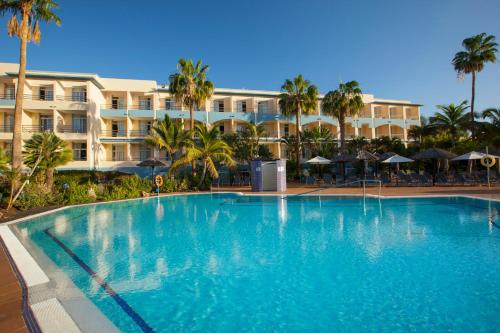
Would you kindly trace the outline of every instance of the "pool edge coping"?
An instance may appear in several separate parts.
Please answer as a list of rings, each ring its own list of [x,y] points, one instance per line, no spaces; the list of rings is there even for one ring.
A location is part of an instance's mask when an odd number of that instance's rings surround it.
[[[238,191],[222,191],[220,192],[207,192],[185,193],[173,193],[150,197],[144,197],[129,199],[88,203],[75,205],[70,205],[57,208],[17,219],[0,224],[0,227],[5,227],[20,244],[29,257],[31,258],[33,267],[36,266],[36,268],[46,274],[19,239],[15,233],[11,230],[10,226],[28,220],[77,207],[94,206],[105,204],[134,201],[156,199],[164,197],[199,195],[224,194],[234,194],[244,196],[275,196],[283,198],[291,196],[322,196],[351,197],[363,197],[363,194],[316,194],[312,193],[294,194],[266,193],[257,192],[255,193],[246,193]],[[473,195],[453,194],[447,195],[441,194],[433,195],[411,195],[389,196],[366,194],[365,197],[385,199],[423,198],[458,197],[488,201],[500,202],[500,199],[488,198]],[[16,253],[12,253],[10,247],[6,246],[4,247],[12,259],[12,263],[18,271],[21,258]],[[61,307],[62,316],[66,316],[79,328],[66,310],[63,305],[59,303]],[[50,323],[40,323],[41,318],[36,318],[38,329]],[[21,273],[21,279],[20,283],[25,283],[24,278]],[[0,236],[5,245],[5,241],[2,235]],[[26,291],[26,298],[29,297],[27,289]],[[32,305],[29,305],[30,310],[33,311]]]

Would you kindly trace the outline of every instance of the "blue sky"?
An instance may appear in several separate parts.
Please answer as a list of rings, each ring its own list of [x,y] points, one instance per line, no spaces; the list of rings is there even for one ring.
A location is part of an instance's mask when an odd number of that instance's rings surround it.
[[[219,87],[278,90],[285,79],[301,73],[319,87],[321,93],[334,89],[340,81],[357,80],[365,93],[371,93],[381,98],[406,99],[423,104],[424,114],[434,113],[436,104],[459,102],[470,97],[470,77],[460,82],[450,63],[453,56],[461,47],[461,41],[466,37],[482,32],[496,35],[500,40],[500,0],[422,0],[418,1],[396,0],[335,1],[317,0],[287,1],[283,0],[222,1],[134,1],[60,0],[59,14],[63,21],[62,27],[43,26],[42,45],[29,47],[28,68],[35,69],[98,73],[101,77],[118,77],[156,80],[165,84],[169,74],[174,71],[177,60],[182,57],[201,59],[211,67],[209,77]],[[477,105],[479,109],[495,106],[500,108],[500,64],[489,64],[477,79]],[[18,40],[7,37],[5,30],[6,18],[0,18],[0,62],[18,62]]]

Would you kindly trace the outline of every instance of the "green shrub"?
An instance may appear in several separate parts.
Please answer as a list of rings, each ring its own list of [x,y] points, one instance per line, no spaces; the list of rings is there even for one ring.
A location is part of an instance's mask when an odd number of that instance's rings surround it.
[[[70,180],[65,183],[69,186],[64,190],[62,195],[64,204],[69,205],[73,205],[78,204],[96,202],[96,196],[89,195],[90,190],[96,191],[97,186],[89,182],[85,184],[78,184],[78,182],[74,180]]]
[[[174,179],[169,179],[165,177],[163,185],[159,188],[161,193],[184,192],[189,190],[189,185],[188,181],[184,178],[180,180],[173,178]]]
[[[151,192],[151,184],[149,180],[140,178],[136,175],[131,176],[123,177],[118,181],[113,184],[107,184],[102,194],[102,200],[118,200],[123,199],[136,198],[142,196],[143,191],[147,192]]]
[[[50,191],[46,191],[44,187],[37,184],[33,182],[26,185],[23,191],[16,201],[14,205],[17,209],[22,210],[27,210],[61,203],[61,198],[58,192]]]

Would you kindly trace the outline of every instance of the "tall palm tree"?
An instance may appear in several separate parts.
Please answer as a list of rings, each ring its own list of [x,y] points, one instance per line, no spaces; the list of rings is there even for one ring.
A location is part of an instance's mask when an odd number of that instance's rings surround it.
[[[482,117],[485,119],[489,119],[494,126],[500,127],[500,107],[498,108],[489,108],[483,111],[482,113]]]
[[[279,104],[282,113],[286,115],[294,115],[296,118],[296,138],[295,147],[296,163],[297,177],[300,177],[300,151],[301,145],[300,141],[301,123],[301,117],[302,113],[307,114],[316,109],[319,92],[316,86],[310,83],[310,81],[304,79],[302,75],[299,75],[292,80],[287,79],[281,88],[282,93],[279,96]]]
[[[465,129],[470,123],[470,118],[466,111],[469,106],[467,106],[467,101],[464,101],[458,105],[455,105],[454,103],[447,105],[437,105],[437,108],[442,112],[436,112],[429,120],[431,126],[439,130],[447,131],[451,134],[453,138],[456,138],[459,131]]]
[[[8,22],[7,29],[9,36],[17,36],[20,40],[20,51],[19,68],[14,115],[13,142],[12,147],[12,168],[19,169],[22,163],[22,115],[24,90],[26,71],[27,45],[31,40],[38,45],[41,39],[41,35],[39,21],[50,23],[55,22],[59,27],[61,20],[52,10],[58,7],[57,2],[50,0],[0,0],[0,16],[10,12],[11,16]],[[18,15],[20,18],[20,23],[18,20]]]
[[[462,45],[465,50],[456,53],[452,61],[455,70],[462,78],[464,74],[472,74],[472,86],[470,116],[472,138],[475,138],[474,117],[475,93],[476,75],[483,70],[485,64],[489,62],[494,63],[496,60],[497,47],[498,45],[495,41],[495,36],[482,33],[463,40]]]
[[[329,144],[333,139],[331,132],[328,128],[324,127],[315,127],[311,129],[305,129],[303,133],[303,140],[307,145],[314,157],[320,155],[324,157],[324,152],[323,147]]]
[[[165,150],[169,159],[170,158],[172,165],[175,161],[176,154],[181,151],[188,143],[191,137],[191,131],[184,131],[181,124],[173,121],[166,114],[164,120],[157,120],[152,127],[152,133],[145,138],[145,143],[161,150]]]
[[[345,118],[348,116],[353,117],[359,113],[364,106],[362,91],[358,82],[356,81],[350,81],[345,83],[340,83],[338,89],[327,93],[324,97],[322,107],[324,113],[338,119],[340,131],[340,153],[345,153],[346,149],[345,142]]]
[[[207,171],[214,178],[220,177],[216,168],[216,163],[222,162],[229,166],[234,166],[235,162],[232,157],[232,150],[226,142],[220,138],[220,133],[218,127],[213,127],[209,130],[205,124],[198,124],[196,127],[198,137],[196,141],[192,141],[190,145],[186,150],[186,154],[175,162],[172,166],[169,172],[173,172],[180,166],[194,162],[198,160],[202,162],[203,170],[198,185],[199,188],[203,183],[205,179]]]
[[[72,151],[68,147],[67,143],[51,132],[35,133],[25,144],[25,151],[23,152],[25,164],[31,168],[37,167],[45,172],[46,189],[50,190],[53,183],[53,175],[56,167],[67,164],[68,162],[72,160]]]
[[[177,67],[177,73],[170,75],[169,80],[170,83],[169,88],[170,92],[177,102],[189,108],[190,114],[190,129],[194,132],[194,109],[203,107],[207,99],[208,99],[213,95],[214,89],[214,83],[206,79],[206,75],[209,69],[209,65],[202,65],[201,59],[194,65],[192,59],[179,59]]]
[[[245,127],[241,133],[241,139],[244,145],[248,147],[248,159],[250,160],[259,156],[259,144],[260,140],[266,133],[264,125],[260,124],[256,124],[252,122],[250,122],[245,125]]]

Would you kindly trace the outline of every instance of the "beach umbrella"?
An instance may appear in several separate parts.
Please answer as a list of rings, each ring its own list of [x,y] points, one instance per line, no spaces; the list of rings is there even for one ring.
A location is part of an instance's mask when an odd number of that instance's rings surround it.
[[[151,167],[151,171],[152,179],[153,185],[154,183],[154,168],[157,167],[162,167],[167,165],[163,162],[159,160],[155,159],[147,159],[149,160],[145,160],[137,164],[137,166],[142,167]]]
[[[333,164],[334,163],[338,163],[343,166],[342,167],[341,171],[342,170],[343,179],[345,182],[345,163],[348,162],[355,161],[357,156],[345,153],[340,153],[332,159]]]
[[[324,158],[320,156],[317,156],[305,162],[308,164],[319,165],[320,165],[320,177],[322,178],[323,169],[323,165],[326,165],[331,164],[331,160]]]
[[[498,158],[500,157],[494,155],[481,152],[471,151],[471,152],[461,155],[452,159],[452,161],[469,161],[469,173],[472,173],[472,161],[482,159],[483,157],[487,157],[489,156],[493,158]]]
[[[369,160],[370,161],[377,161],[380,159],[376,155],[365,150],[361,150],[357,153],[356,158],[357,160],[362,161],[363,161],[364,165],[363,166],[363,172],[365,179],[366,177],[366,172]]]
[[[457,156],[456,155],[452,153],[442,149],[438,148],[430,148],[426,150],[418,153],[413,156],[412,155],[412,159],[417,160],[423,160],[428,159],[433,160],[433,175],[432,181],[433,179],[433,185],[435,184],[437,164],[437,160],[445,159],[446,160],[452,159]]]
[[[396,166],[397,172],[399,172],[399,163],[404,163],[415,162],[412,159],[401,156],[397,154],[395,154],[380,162],[383,163],[390,164],[394,164],[395,162]]]

